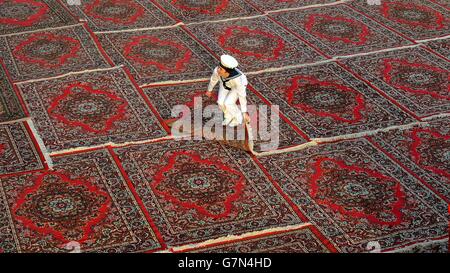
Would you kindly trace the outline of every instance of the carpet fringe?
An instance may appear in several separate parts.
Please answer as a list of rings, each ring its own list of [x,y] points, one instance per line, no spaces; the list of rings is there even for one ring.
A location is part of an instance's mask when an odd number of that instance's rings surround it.
[[[42,154],[47,165],[50,170],[53,170],[53,162],[47,149],[42,139],[38,133],[31,118],[27,120],[26,121],[26,122],[30,129],[37,143]]]
[[[194,83],[204,81],[209,81],[210,78],[196,78],[198,79],[186,80],[168,81],[164,81],[152,83],[147,83],[139,86],[139,87],[144,88],[145,88],[162,85],[174,85],[179,84]],[[205,89],[206,91],[206,86]]]
[[[154,252],[155,253],[172,253],[170,250],[166,249],[164,250],[162,250]]]
[[[306,63],[297,65],[281,66],[283,67],[274,68],[270,68],[261,70],[253,71],[245,73],[247,75],[256,75],[269,72],[274,72],[300,68],[314,66],[329,63],[335,61],[332,59],[326,59],[328,60],[324,60],[311,63]]]
[[[321,7],[325,7],[337,5],[345,3],[352,1],[353,0],[339,0],[341,1],[331,2],[333,3],[316,4],[304,6],[303,7],[289,8],[275,10],[267,11],[266,14],[271,15],[269,14],[276,13],[292,11],[303,10],[308,9]]]
[[[0,125],[5,125],[18,123],[23,122],[25,122],[31,119],[30,117],[25,117],[23,118],[17,119],[9,121],[0,122]]]
[[[89,146],[80,147],[55,151],[48,154],[51,156],[56,156],[66,154],[77,153],[89,150],[96,149],[111,147],[114,148],[120,148],[133,145],[149,144],[152,143],[167,140],[171,140],[176,139],[176,137],[170,136],[166,136],[160,138],[143,140],[141,141],[135,141],[119,143],[111,142],[104,143],[99,145]]]
[[[5,34],[1,34],[0,37],[16,36],[17,35],[29,34],[33,33],[49,31],[63,29],[72,28],[78,26],[82,26],[85,24],[80,22],[71,25],[67,25],[58,27],[54,27],[41,29],[36,30],[28,31],[13,33]]]
[[[254,152],[253,154],[258,157],[273,155],[277,154],[303,150],[304,149],[321,144],[325,144],[336,141],[342,140],[353,139],[367,136],[371,136],[381,132],[385,132],[393,130],[406,130],[417,126],[420,127],[425,127],[430,124],[427,122],[424,121],[420,122],[415,122],[403,125],[399,125],[367,131],[352,134],[342,135],[332,137],[324,138],[314,138],[310,141],[302,144],[284,149],[270,151],[264,152]],[[433,116],[429,118],[447,117],[450,116],[450,114],[442,114],[440,115]]]
[[[111,146],[115,143],[110,142],[102,144],[91,146],[86,146],[68,149],[59,150],[59,151],[50,152],[49,155],[52,156],[59,156],[67,154],[83,152],[84,151],[93,150],[102,148],[106,148]]]
[[[97,34],[107,34],[120,33],[135,32],[153,30],[157,30],[166,29],[175,28],[179,26],[186,25],[182,22],[177,23],[172,25],[163,26],[151,27],[142,28],[130,29],[117,30],[103,31],[95,31],[92,33]]]
[[[351,139],[369,136],[382,132],[385,132],[393,130],[406,130],[411,128],[415,126],[425,126],[429,123],[425,122],[414,122],[409,124],[392,126],[384,128],[383,128],[367,131],[356,133],[331,137],[325,138],[313,138],[312,140],[317,142],[321,144],[324,143],[336,141],[341,140]]]
[[[158,142],[166,140],[175,140],[179,137],[175,137],[171,135],[169,135],[167,136],[154,139],[145,140],[139,141],[135,141],[120,143],[112,143],[110,146],[114,148],[119,148],[134,145],[148,144],[151,143]]]
[[[335,60],[351,58],[356,57],[365,56],[379,53],[388,52],[399,50],[412,48],[419,47],[422,45],[420,44],[414,44],[405,46],[398,47],[388,48],[374,51],[362,53],[353,54],[349,55],[341,55],[335,56],[331,59]]]
[[[124,66],[122,65],[112,67],[104,68],[93,69],[80,71],[71,72],[56,76],[45,78],[34,79],[30,80],[15,82],[16,85],[18,85],[30,83],[43,81],[61,78],[73,75],[77,75],[79,74],[96,72],[105,71],[109,71],[122,68]]]
[[[445,36],[434,38],[419,40],[415,41],[418,43],[424,43],[432,41],[436,41],[448,39],[450,38],[450,35],[447,35]]]
[[[185,26],[199,25],[203,24],[216,23],[232,21],[239,20],[248,20],[267,16],[267,13],[263,13],[265,14],[253,15],[254,16],[236,17],[223,19],[215,20],[210,20],[198,22],[194,22],[185,24]]]
[[[282,153],[286,153],[295,151],[299,151],[313,146],[317,146],[318,144],[318,142],[314,141],[310,141],[306,143],[305,143],[295,146],[283,149],[267,151],[265,152],[253,152],[253,153],[256,157],[260,157],[278,154]]]
[[[421,119],[424,121],[430,121],[436,119],[448,117],[450,117],[450,113],[441,113],[443,114],[438,114],[423,118]]]
[[[310,223],[304,223],[302,224],[285,226],[283,227],[277,227],[256,231],[245,233],[238,235],[228,235],[226,236],[208,240],[200,243],[190,244],[185,245],[176,247],[169,248],[169,252],[178,252],[192,250],[199,248],[208,246],[213,244],[222,243],[226,243],[232,241],[246,239],[246,238],[260,235],[263,236],[270,233],[277,232],[288,232],[294,230],[300,229],[309,226],[313,225]]]

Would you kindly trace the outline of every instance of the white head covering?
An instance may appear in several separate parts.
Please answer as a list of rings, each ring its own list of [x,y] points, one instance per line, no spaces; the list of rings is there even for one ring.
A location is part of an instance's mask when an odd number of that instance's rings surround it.
[[[233,57],[229,55],[222,55],[220,59],[222,66],[226,67],[227,68],[233,69],[237,67],[238,65],[238,61]]]

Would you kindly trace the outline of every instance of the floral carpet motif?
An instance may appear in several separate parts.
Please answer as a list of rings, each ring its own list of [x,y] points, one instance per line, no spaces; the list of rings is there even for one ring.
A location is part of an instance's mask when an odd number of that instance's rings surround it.
[[[295,145],[299,145],[307,142],[304,135],[300,132],[291,127],[288,120],[283,116],[279,116],[278,124],[279,129],[272,126],[270,106],[263,102],[262,99],[251,91],[247,93],[248,110],[251,117],[251,127],[253,131],[254,149],[257,152],[287,148]],[[206,107],[216,105],[215,100],[209,98],[204,95],[202,91],[207,87],[207,81],[191,84],[167,85],[150,87],[144,88],[144,92],[152,103],[156,108],[158,112],[168,125],[173,122],[183,117],[183,113],[176,117],[172,116],[172,110],[177,105],[185,105],[189,107],[191,116],[191,121],[195,123],[195,116],[200,113],[195,112],[196,104],[203,106],[204,117],[202,121],[202,125],[218,119],[220,124],[223,118],[223,115],[215,116],[206,116]],[[275,139],[271,141],[271,137],[278,134],[278,143],[272,143]],[[267,111],[268,115],[258,114],[262,111]]]
[[[256,166],[252,158],[244,152],[233,148],[229,148],[217,143],[201,143],[194,141],[179,141],[177,142],[158,142],[150,144],[114,149],[125,170],[129,175],[132,183],[161,233],[168,246],[175,246],[197,242],[220,237],[230,233],[237,234],[265,229],[279,225],[286,225],[302,223],[301,216],[296,213],[263,173]]]
[[[45,168],[44,159],[34,137],[31,133],[30,127],[26,123],[18,122],[13,124],[0,125],[0,176],[9,174],[39,170]]]
[[[55,168],[51,171],[44,171],[31,174],[26,174],[4,178],[0,178],[0,187],[5,194],[6,199],[0,203],[1,210],[11,209],[11,220],[3,213],[0,217],[0,226],[3,231],[0,247],[9,252],[65,252],[65,246],[71,242],[78,242],[83,252],[121,252],[154,251],[162,247],[157,235],[149,221],[139,208],[133,192],[127,185],[127,181],[122,175],[119,167],[114,161],[110,153],[106,150],[96,150],[79,154],[70,154],[62,156],[54,157]]]
[[[219,55],[227,53],[232,55],[239,59],[241,67],[245,70],[259,70],[296,64],[309,63],[324,59],[317,52],[292,34],[276,23],[266,18],[258,18],[254,19],[187,26],[194,36],[215,54]]]
[[[253,81],[253,85],[260,94],[273,104],[279,105],[281,110],[293,124],[303,131],[311,138],[317,138],[332,137],[347,134],[355,134],[386,127],[412,122],[414,119],[405,113],[395,104],[385,98],[374,89],[369,86],[336,63],[328,64],[261,74]]]
[[[38,1],[32,0],[0,0],[0,35],[6,34],[23,32],[49,28],[60,27],[68,25],[76,24],[76,19],[59,4],[58,1],[52,0],[42,0]]]
[[[438,196],[415,177],[407,172],[398,164],[367,139],[357,139],[325,145],[321,145],[297,152],[264,157],[260,159],[262,167],[267,170],[268,174],[286,193],[311,222],[316,225],[339,251],[348,252],[364,252],[368,242],[377,240],[385,251],[413,243],[431,239],[444,239],[448,232],[447,205],[444,199]]]
[[[353,1],[351,5],[368,16],[380,22],[384,25],[391,28],[412,39],[419,40],[439,37],[448,35],[450,28],[450,23],[448,19],[450,15],[450,11],[441,6],[430,1],[422,0],[401,1],[397,0],[385,1],[379,6],[368,6],[366,1]]]
[[[123,64],[127,65],[140,85],[169,80],[182,80],[209,77],[217,63],[213,56],[197,42],[185,31],[180,27],[161,30],[144,31],[125,33],[117,33],[103,34],[99,35],[100,40],[116,65]]]
[[[384,48],[404,46],[412,43],[398,34],[387,30],[378,24],[345,5],[321,7],[275,14],[271,16],[293,32],[305,39],[320,51],[329,56],[349,55],[379,50]]]
[[[116,30],[135,29],[149,27],[155,27],[168,25],[176,23],[173,19],[158,8],[152,1],[136,0],[84,0],[79,3],[82,5],[73,5],[65,4],[68,9],[80,18],[82,18],[88,22],[89,27],[96,31],[107,31]]]
[[[14,86],[7,70],[1,62],[0,64],[0,110],[0,122],[4,122],[22,118],[25,117],[25,113],[18,95],[17,88]]]
[[[77,251],[86,252],[260,253],[373,252],[426,253],[448,252],[450,187],[449,142],[450,87],[449,0],[383,0],[379,5],[368,0],[220,0],[0,0],[0,253],[66,252]],[[219,64],[221,54],[230,54],[238,60],[238,67],[248,78],[246,94],[250,123],[235,127],[222,126],[223,114],[217,105],[217,85],[211,98],[206,93],[212,72]],[[180,137],[181,119],[189,114],[191,123]]]
[[[417,117],[424,117],[448,112],[450,109],[450,72],[449,74],[450,65],[444,60],[422,48],[414,48],[382,53],[375,54],[369,57],[357,57],[344,61],[347,66],[370,82],[407,109]]]
[[[375,143],[381,147],[425,185],[449,202],[450,200],[450,177],[448,156],[450,151],[450,141],[449,122],[445,120],[439,121],[431,122],[429,127],[414,127],[408,130],[399,131],[399,130],[383,133],[372,138]]]
[[[118,143],[143,140],[167,136],[167,132],[159,120],[158,115],[153,112],[152,108],[142,96],[140,88],[135,85],[125,70],[119,68],[108,71],[92,72],[35,82],[20,85],[20,89],[36,128],[48,150],[54,151],[105,144],[113,141]]]
[[[254,7],[245,1],[229,0],[224,0],[220,1],[214,0],[204,0],[200,1],[196,0],[175,0],[171,1],[157,0],[156,2],[160,5],[161,9],[171,14],[176,18],[181,21],[188,23],[193,22],[221,20],[231,18],[251,16],[261,14]]]
[[[106,56],[102,54],[102,50],[88,31],[84,26],[76,26],[68,28],[14,35],[12,36],[0,37],[0,57],[4,58],[5,65],[8,69],[14,81],[23,81],[27,80],[51,77],[71,72],[109,67],[110,65]]]

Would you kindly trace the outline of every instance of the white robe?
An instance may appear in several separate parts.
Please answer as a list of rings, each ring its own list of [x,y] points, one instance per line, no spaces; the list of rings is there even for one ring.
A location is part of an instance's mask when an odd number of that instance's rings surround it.
[[[218,73],[218,66],[213,71],[208,88],[208,91],[211,92],[217,83],[220,81],[219,88],[218,98],[217,102],[219,106],[224,113],[224,118],[237,122],[238,124],[242,124],[243,120],[243,113],[247,112],[247,108],[246,89],[248,83],[247,78],[242,72],[240,76],[234,78],[226,82],[226,85],[232,90],[227,90],[223,85],[221,78]],[[239,99],[240,109],[236,104]]]

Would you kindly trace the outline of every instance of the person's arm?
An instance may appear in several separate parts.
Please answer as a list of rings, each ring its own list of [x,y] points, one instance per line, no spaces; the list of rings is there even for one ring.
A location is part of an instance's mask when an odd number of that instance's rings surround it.
[[[246,113],[247,111],[247,106],[246,91],[244,86],[243,90],[239,91],[238,92],[238,97],[241,110],[241,112]]]
[[[220,77],[217,71],[217,67],[216,67],[213,72],[212,76],[211,76],[207,91],[208,92],[212,92],[212,91],[220,79]]]
[[[247,122],[251,121],[248,119],[250,119],[248,114],[247,111],[247,107],[246,90],[248,82],[245,76],[244,76],[237,78],[235,81],[236,86],[236,90],[238,94],[238,98],[241,110],[242,114],[243,113],[245,121]]]

